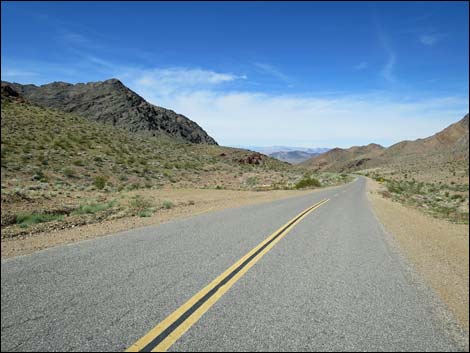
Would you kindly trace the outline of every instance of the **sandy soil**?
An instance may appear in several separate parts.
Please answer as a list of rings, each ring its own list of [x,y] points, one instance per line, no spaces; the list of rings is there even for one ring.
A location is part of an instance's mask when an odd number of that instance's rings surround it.
[[[422,275],[430,287],[432,287],[447,305],[468,333],[469,327],[469,229],[467,225],[452,224],[447,221],[433,218],[418,211],[384,198],[378,192],[383,186],[368,178],[368,196],[377,216],[387,230],[398,242],[401,249]]]
[[[112,220],[107,220],[100,223],[90,224],[67,229],[62,229],[11,238],[1,239],[1,257],[4,258],[28,254],[43,249],[63,244],[79,241],[143,226],[153,225],[212,211],[271,201],[311,193],[312,190],[299,191],[295,190],[256,191],[244,191],[201,189],[167,189],[165,190],[151,190],[130,192],[134,194],[142,194],[153,199],[157,203],[166,200],[171,200],[175,206],[170,209],[160,209],[152,217],[129,217]]]

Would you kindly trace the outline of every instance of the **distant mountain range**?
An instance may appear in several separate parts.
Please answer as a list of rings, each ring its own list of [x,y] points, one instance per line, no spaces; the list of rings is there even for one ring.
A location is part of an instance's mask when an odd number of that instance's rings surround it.
[[[55,82],[40,86],[29,84],[25,85],[16,83],[2,82],[2,86],[9,86],[22,95],[30,102],[46,108],[53,108],[69,113],[77,114],[89,119],[98,121],[135,132],[144,133],[151,136],[165,135],[193,143],[217,145],[216,141],[205,132],[198,124],[186,117],[171,110],[150,104],[137,94],[125,86],[118,79],[110,79],[105,81],[73,84],[61,82]]]
[[[298,164],[303,162],[320,154],[320,153],[305,152],[303,151],[293,150],[295,151],[282,151],[270,153],[269,156],[270,156],[279,160],[291,163],[292,164]]]
[[[265,154],[282,161],[288,162],[292,164],[298,164],[311,158],[315,156],[325,152],[329,150],[329,148],[322,148],[324,147],[316,148],[303,147],[281,146],[255,146],[238,145],[233,147],[243,148],[251,150]]]
[[[370,144],[366,146],[357,146],[346,149],[336,148],[305,161],[300,165],[316,171],[324,171],[347,172],[379,167],[390,167],[398,170],[403,169],[424,171],[442,168],[450,168],[449,164],[460,163],[468,169],[469,153],[469,115],[467,114],[464,118],[432,136],[412,141],[403,141],[386,148],[376,144]]]
[[[319,148],[304,147],[282,146],[261,146],[241,145],[235,145],[234,147],[247,149],[255,151],[266,154],[270,154],[278,152],[283,152],[298,151],[310,153],[323,153],[329,150],[330,148],[319,147]]]

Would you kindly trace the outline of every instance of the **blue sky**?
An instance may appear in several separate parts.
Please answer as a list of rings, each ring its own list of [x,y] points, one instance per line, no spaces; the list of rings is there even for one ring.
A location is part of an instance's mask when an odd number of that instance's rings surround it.
[[[468,3],[464,2],[254,2],[206,2],[132,2],[2,2],[2,80],[39,84],[55,81],[86,82],[116,77],[152,103],[172,109],[196,121],[223,145],[273,145],[346,147],[374,142],[389,145],[401,140],[429,136],[468,113],[469,38]]]

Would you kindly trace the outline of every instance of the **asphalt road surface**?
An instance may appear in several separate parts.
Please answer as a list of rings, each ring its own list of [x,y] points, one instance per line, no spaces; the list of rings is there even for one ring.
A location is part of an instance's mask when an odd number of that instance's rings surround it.
[[[161,335],[172,338],[166,348],[171,351],[451,351],[466,349],[455,337],[455,325],[431,291],[424,286],[410,267],[389,241],[387,235],[371,210],[365,192],[365,180],[361,178],[347,185],[293,198],[205,214],[156,226],[148,227],[41,251],[34,254],[1,261],[1,351],[122,351],[128,349],[160,349]],[[132,346],[142,340],[155,343],[145,346]]]

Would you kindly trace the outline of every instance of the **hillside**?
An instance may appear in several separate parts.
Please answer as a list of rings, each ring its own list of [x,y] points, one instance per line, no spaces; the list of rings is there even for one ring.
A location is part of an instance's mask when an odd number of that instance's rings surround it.
[[[369,161],[378,156],[384,149],[384,147],[373,143],[366,146],[355,146],[347,149],[335,148],[314,157],[300,164],[300,166],[308,168],[317,171],[330,171],[341,172],[351,170],[356,170],[362,167]]]
[[[429,137],[412,141],[403,141],[386,148],[373,144],[366,146],[343,149],[337,148],[300,164],[300,166],[317,171],[355,172],[372,178],[382,183],[381,192],[384,197],[418,208],[424,212],[438,218],[442,218],[459,223],[468,223],[469,219],[468,206],[469,194],[469,118],[468,113],[464,118],[439,132]]]
[[[403,141],[386,148],[373,144],[366,146],[342,149],[337,148],[313,158],[300,165],[314,170],[343,172],[363,170],[373,168],[379,168],[411,174],[441,174],[441,178],[445,178],[446,171],[454,172],[456,169],[468,171],[469,151],[468,147],[469,135],[469,118],[468,113],[464,118],[430,137],[409,141]]]
[[[112,79],[101,82],[71,84],[62,82],[56,82],[40,86],[3,82],[2,85],[8,85],[21,94],[29,101],[40,106],[48,108],[54,108],[65,112],[77,114],[87,118],[132,131],[155,136],[167,136],[195,143],[215,145],[216,141],[211,137],[197,124],[186,117],[167,109],[150,104],[134,92],[125,86],[118,79]]]
[[[277,151],[279,152],[274,152],[269,154],[269,156],[277,159],[283,161],[293,164],[297,164],[301,163],[318,155],[320,154],[318,153],[313,153],[301,151]]]
[[[108,187],[119,188],[135,185],[142,187],[146,184],[156,185],[168,183],[187,185],[196,184],[201,186],[214,187],[218,185],[218,175],[229,173],[238,175],[242,178],[220,179],[220,187],[243,188],[243,174],[253,172],[258,173],[287,172],[289,165],[256,152],[213,145],[195,144],[175,140],[165,135],[156,140],[143,135],[129,133],[126,129],[110,126],[103,128],[103,124],[89,120],[77,115],[40,107],[35,105],[8,100],[2,97],[2,148],[2,185],[9,184],[13,179],[16,184],[30,184],[42,180],[49,183],[72,184],[76,187],[93,187],[93,179],[100,176],[106,178]],[[260,177],[260,181],[265,182],[264,178]]]
[[[423,139],[419,139],[412,141],[402,141],[387,148],[381,156],[385,161],[395,161],[399,159],[419,159],[435,157],[443,161],[450,160],[468,160],[469,152],[468,148],[469,124],[469,117],[468,113],[464,118],[432,136]]]
[[[1,152],[1,178],[2,236],[9,237],[36,231],[43,231],[49,227],[62,227],[99,222],[104,219],[110,219],[139,215],[146,218],[162,207],[171,208],[173,204],[170,199],[159,205],[152,196],[165,194],[164,190],[192,189],[270,190],[277,189],[293,189],[296,183],[304,177],[304,171],[257,152],[208,144],[193,144],[163,134],[157,139],[144,134],[137,134],[116,126],[108,125],[73,114],[32,104],[10,86],[2,84],[1,127],[2,131]],[[317,175],[323,186],[346,182],[343,177],[333,174]],[[50,221],[63,219],[65,214],[67,221],[55,223]],[[195,205],[190,198],[184,205]],[[37,223],[36,228],[31,229],[28,225]]]

